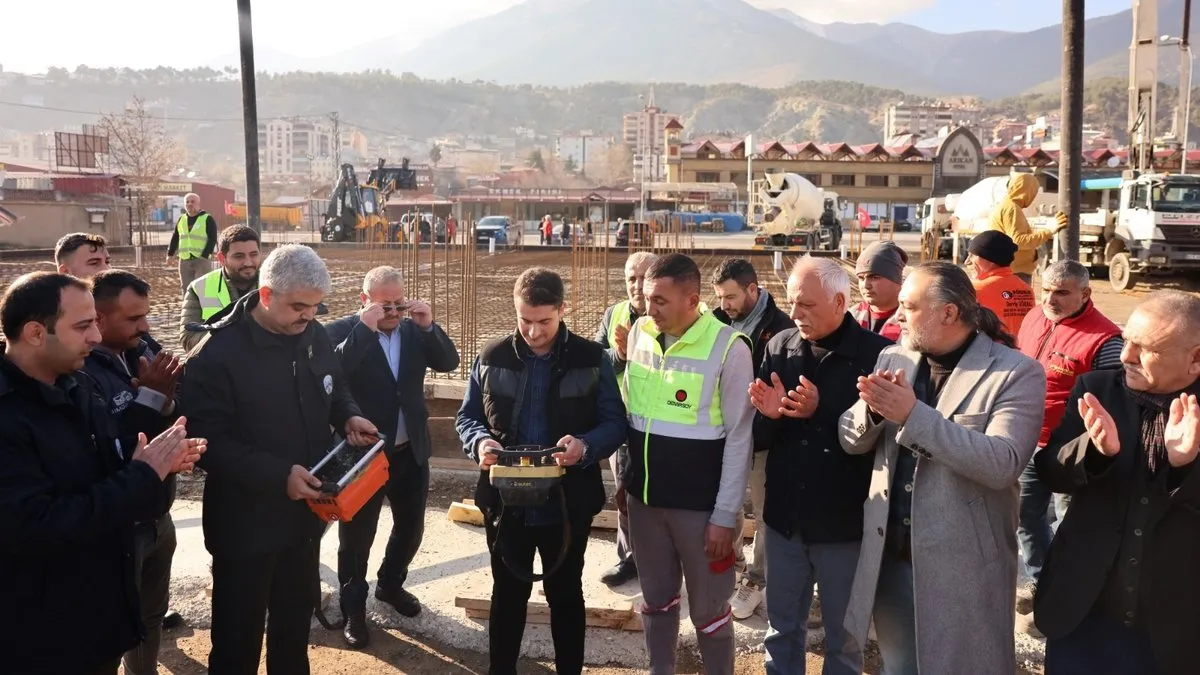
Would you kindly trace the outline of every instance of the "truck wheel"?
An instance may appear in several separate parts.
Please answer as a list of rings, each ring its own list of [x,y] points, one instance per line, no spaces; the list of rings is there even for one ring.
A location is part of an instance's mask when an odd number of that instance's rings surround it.
[[[1129,289],[1136,283],[1135,281],[1129,254],[1126,252],[1121,252],[1113,256],[1108,265],[1109,278],[1112,288],[1119,293]]]

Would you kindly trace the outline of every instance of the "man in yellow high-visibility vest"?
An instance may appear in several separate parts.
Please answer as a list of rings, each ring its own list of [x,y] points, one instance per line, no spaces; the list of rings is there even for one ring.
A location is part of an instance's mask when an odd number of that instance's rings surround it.
[[[212,215],[200,209],[200,197],[194,193],[190,193],[185,196],[185,211],[180,215],[168,246],[167,257],[168,265],[177,255],[179,260],[178,264],[181,293],[186,293],[189,285],[196,279],[212,269],[210,257],[217,244],[217,224]]]
[[[747,391],[754,376],[749,338],[719,320],[700,303],[701,279],[697,263],[680,253],[660,257],[648,269],[643,287],[648,315],[637,320],[629,332],[625,377],[629,426],[628,448],[622,450],[620,483],[624,486],[643,599],[642,615],[651,675],[674,675],[680,618],[680,583],[686,578],[690,619],[694,625],[706,675],[733,675],[734,645],[730,597],[734,589],[734,530],[737,512],[743,508],[753,441],[753,414]]]
[[[625,264],[624,270],[627,299],[613,305],[606,310],[602,318],[595,340],[603,346],[618,378],[623,400],[625,397],[624,374],[627,352],[627,340],[630,327],[637,319],[646,314],[646,302],[641,288],[647,271],[658,256],[644,250],[631,254]],[[618,510],[617,547],[618,563],[601,575],[600,581],[609,586],[617,586],[637,578],[637,570],[629,534],[628,511],[623,508]],[[610,466],[614,476],[620,476],[618,456],[615,452],[610,459]]]
[[[180,321],[180,342],[183,349],[189,351],[207,334],[205,330],[189,330],[189,326],[214,322],[221,313],[247,293],[258,287],[258,272],[260,261],[260,238],[257,232],[245,225],[233,225],[221,231],[217,248],[217,259],[220,266],[196,279],[185,292]]]

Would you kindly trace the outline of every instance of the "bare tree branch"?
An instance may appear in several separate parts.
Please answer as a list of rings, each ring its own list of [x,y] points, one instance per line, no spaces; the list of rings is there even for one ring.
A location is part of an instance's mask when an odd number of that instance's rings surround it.
[[[146,244],[148,240],[148,217],[152,206],[159,201],[161,180],[176,167],[183,155],[182,147],[168,135],[162,123],[147,111],[142,99],[135,96],[132,102],[122,114],[105,114],[99,122],[109,139],[108,169],[120,174],[137,189],[134,201],[135,211],[141,243]]]

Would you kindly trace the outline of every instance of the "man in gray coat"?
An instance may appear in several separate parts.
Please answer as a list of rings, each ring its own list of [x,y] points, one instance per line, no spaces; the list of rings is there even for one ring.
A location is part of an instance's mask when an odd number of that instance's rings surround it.
[[[1014,350],[996,315],[979,305],[967,274],[949,263],[938,262],[919,265],[903,284],[900,296],[901,343],[880,354],[875,373],[859,379],[860,400],[840,418],[840,441],[849,454],[875,453],[874,472],[865,508],[862,546],[845,623],[846,631],[864,646],[872,617],[887,674],[958,673],[1009,675],[1015,671],[1014,622],[1017,550],[1018,477],[1028,462],[1039,433],[1044,412],[1045,375],[1038,363]]]

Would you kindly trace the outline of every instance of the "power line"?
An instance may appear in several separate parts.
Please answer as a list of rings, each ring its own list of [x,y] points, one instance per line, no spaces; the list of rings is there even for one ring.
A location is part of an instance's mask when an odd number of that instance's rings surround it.
[[[110,113],[37,105],[7,101],[0,101],[0,106],[6,106],[48,111],[97,116],[102,116]],[[170,121],[206,122],[219,123],[243,122],[242,118],[217,118],[183,117],[171,116]],[[258,120],[273,120],[292,119],[299,116],[293,115],[286,116],[262,117]],[[298,117],[321,117],[319,114]]]

